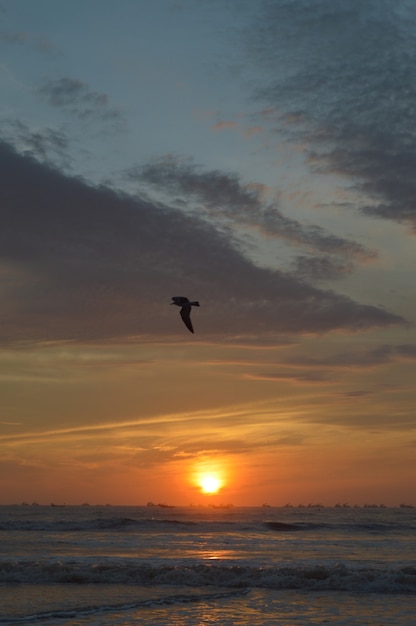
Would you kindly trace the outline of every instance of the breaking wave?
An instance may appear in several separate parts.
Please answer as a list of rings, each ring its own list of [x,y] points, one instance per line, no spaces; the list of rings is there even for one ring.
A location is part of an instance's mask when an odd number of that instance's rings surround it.
[[[364,593],[416,593],[416,567],[410,566],[379,569],[372,567],[353,567],[342,564],[331,565],[277,567],[261,567],[220,564],[177,564],[149,565],[130,559],[109,559],[91,562],[73,559],[69,560],[18,560],[9,559],[0,561],[0,584],[20,583],[43,584],[64,583],[89,584],[167,585],[197,587],[220,587],[225,589],[260,588],[279,590],[330,591],[340,591]]]

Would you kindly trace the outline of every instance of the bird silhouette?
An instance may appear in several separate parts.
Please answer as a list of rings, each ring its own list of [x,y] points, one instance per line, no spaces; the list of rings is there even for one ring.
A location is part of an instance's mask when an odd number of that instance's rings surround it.
[[[183,321],[186,326],[190,332],[194,333],[192,323],[190,317],[192,306],[200,306],[198,301],[190,301],[187,297],[181,296],[176,296],[172,298],[173,302],[170,304],[181,307],[180,314]]]

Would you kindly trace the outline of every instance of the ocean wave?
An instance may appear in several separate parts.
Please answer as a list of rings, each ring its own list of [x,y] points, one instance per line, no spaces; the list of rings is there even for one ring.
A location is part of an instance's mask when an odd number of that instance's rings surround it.
[[[311,523],[307,522],[291,523],[275,521],[271,521],[269,522],[265,522],[264,525],[268,529],[279,532],[305,531],[329,529],[327,528],[331,527],[327,524]]]
[[[178,530],[182,529],[188,529],[196,525],[196,522],[171,519],[137,519],[126,517],[115,517],[113,518],[97,518],[82,520],[63,519],[59,520],[37,519],[33,520],[20,519],[4,520],[0,522],[0,531],[53,532],[73,532],[114,531],[131,531],[143,529],[163,530],[167,527],[174,527]]]
[[[66,532],[148,532],[163,532],[167,530],[179,533],[192,531],[217,533],[228,532],[248,533],[269,531],[285,533],[296,532],[343,532],[351,535],[356,533],[379,534],[414,532],[415,528],[414,524],[365,522],[339,523],[300,521],[293,522],[273,520],[236,522],[227,520],[202,520],[198,521],[182,519],[156,518],[145,518],[137,519],[130,517],[97,517],[88,519],[10,519],[0,520],[0,531],[51,532],[55,533]]]
[[[318,591],[343,591],[363,593],[416,593],[416,567],[406,566],[391,568],[353,567],[342,564],[331,565],[272,567],[261,567],[219,564],[191,563],[187,565],[175,563],[154,566],[132,559],[106,560],[91,562],[72,560],[21,560],[8,559],[0,561],[0,583],[63,584],[101,584],[154,585],[176,585],[197,587],[254,588]]]
[[[217,591],[209,593],[203,593],[175,594],[133,602],[103,605],[104,604],[83,606],[72,609],[68,609],[38,612],[23,616],[15,617],[8,616],[4,617],[0,616],[0,624],[39,623],[43,623],[47,620],[77,619],[98,613],[101,615],[104,613],[126,611],[134,609],[165,606],[188,603],[199,602],[203,602],[237,597],[248,593],[248,589],[232,591]]]
[[[413,525],[398,523],[359,522],[339,523],[313,522],[292,522],[270,521],[266,521],[262,524],[270,530],[277,532],[316,531],[317,532],[323,531],[328,532],[342,532],[343,534],[352,536],[357,533],[374,534],[378,534],[407,533],[416,529]]]

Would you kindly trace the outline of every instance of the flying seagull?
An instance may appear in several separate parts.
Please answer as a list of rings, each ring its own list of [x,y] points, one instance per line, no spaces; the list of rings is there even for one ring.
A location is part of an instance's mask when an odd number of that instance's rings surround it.
[[[183,321],[186,326],[190,332],[194,333],[194,332],[190,316],[192,306],[200,306],[199,302],[195,301],[191,302],[187,297],[179,296],[175,296],[177,297],[172,297],[173,302],[170,304],[181,307],[180,314]]]

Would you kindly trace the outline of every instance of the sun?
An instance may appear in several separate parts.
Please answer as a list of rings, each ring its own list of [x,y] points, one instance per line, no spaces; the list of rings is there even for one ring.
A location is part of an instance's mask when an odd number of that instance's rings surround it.
[[[223,460],[216,458],[212,459],[208,458],[203,458],[198,460],[190,467],[189,480],[192,485],[198,489],[199,493],[205,496],[212,496],[218,494],[222,489],[228,485],[229,479],[229,472],[227,460]]]
[[[199,478],[199,486],[201,487],[201,491],[206,494],[213,494],[217,493],[220,489],[222,485],[221,479],[216,475],[212,473],[204,473]]]

